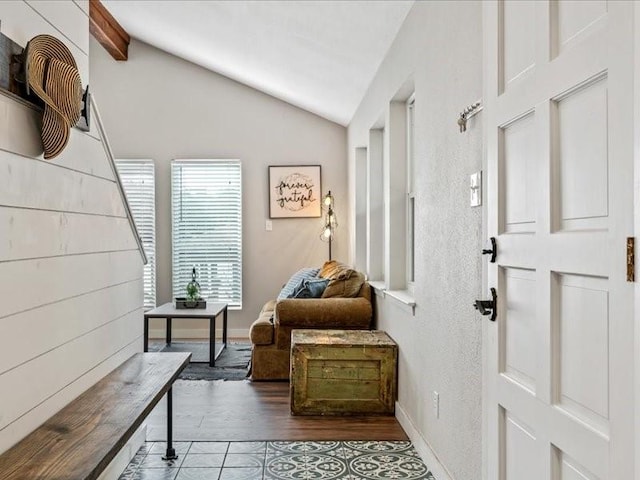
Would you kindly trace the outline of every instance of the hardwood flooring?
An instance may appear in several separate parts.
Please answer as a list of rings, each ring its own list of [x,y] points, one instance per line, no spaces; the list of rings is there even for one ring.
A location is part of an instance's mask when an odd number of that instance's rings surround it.
[[[179,380],[174,383],[173,394],[174,422],[174,441],[254,441],[273,440],[407,440],[407,437],[394,416],[346,417],[307,417],[290,415],[289,396],[289,384],[284,382],[214,381],[187,381]],[[162,441],[166,439],[166,401],[162,400],[148,419],[147,440],[152,441]]]

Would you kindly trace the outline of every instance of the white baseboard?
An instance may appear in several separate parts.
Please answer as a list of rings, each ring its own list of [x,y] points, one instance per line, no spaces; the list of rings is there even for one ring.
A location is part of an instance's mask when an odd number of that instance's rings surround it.
[[[395,415],[398,421],[407,434],[416,450],[435,478],[437,480],[453,480],[452,476],[440,461],[435,453],[429,444],[420,433],[402,407],[396,401],[395,408]]]
[[[146,424],[143,424],[134,434],[98,478],[98,480],[117,480],[126,468],[131,460],[146,440]]]
[[[172,326],[172,338],[177,339],[209,339],[209,328],[183,328]],[[228,329],[228,339],[249,339],[249,329]],[[161,339],[165,338],[166,331],[165,328],[150,328],[149,333],[149,338],[154,339]],[[216,338],[222,338],[222,329],[216,329]]]

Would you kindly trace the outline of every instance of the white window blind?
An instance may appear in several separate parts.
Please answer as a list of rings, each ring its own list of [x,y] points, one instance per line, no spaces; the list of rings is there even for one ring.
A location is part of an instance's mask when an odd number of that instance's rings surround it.
[[[196,268],[202,296],[210,301],[226,302],[230,309],[240,309],[242,305],[242,212],[241,163],[236,160],[174,160],[172,164],[172,203],[173,297],[185,297],[187,283],[191,281],[192,267]]]
[[[144,267],[143,275],[144,291],[144,305],[145,311],[156,307],[156,293],[155,214],[155,170],[153,160],[115,160],[116,165],[127,199],[146,254],[148,262]]]

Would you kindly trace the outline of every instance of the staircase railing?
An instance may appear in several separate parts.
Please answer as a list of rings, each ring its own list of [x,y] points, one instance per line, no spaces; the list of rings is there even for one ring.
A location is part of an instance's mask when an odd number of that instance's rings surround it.
[[[115,178],[116,184],[125,207],[128,220],[137,243],[139,251],[146,266],[148,261],[141,238],[136,225],[119,175],[115,163],[114,155],[107,137],[95,98],[94,94],[91,95],[91,115],[96,125],[104,149]]]

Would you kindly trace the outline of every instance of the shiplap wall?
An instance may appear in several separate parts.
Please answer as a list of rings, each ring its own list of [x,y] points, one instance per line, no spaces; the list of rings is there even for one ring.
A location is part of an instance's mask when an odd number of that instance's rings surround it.
[[[134,353],[142,350],[142,261],[102,143],[96,133],[73,130],[69,145],[60,157],[50,161],[42,160],[38,124],[39,112],[4,94],[0,94],[0,331],[3,337],[0,352],[0,452],[4,451]],[[22,45],[37,34],[46,33],[58,37],[68,45],[78,64],[84,87],[89,81],[89,53],[88,1],[17,1],[0,1],[0,31]]]

